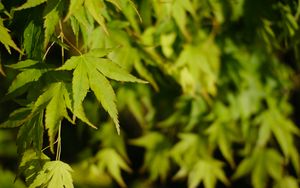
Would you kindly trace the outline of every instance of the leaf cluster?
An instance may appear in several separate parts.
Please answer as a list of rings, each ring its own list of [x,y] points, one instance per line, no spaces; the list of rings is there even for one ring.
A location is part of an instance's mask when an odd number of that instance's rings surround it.
[[[300,3],[292,0],[280,1],[239,0],[233,1],[199,0],[172,0],[168,1],[150,0],[137,1],[125,0],[28,0],[22,4],[18,0],[0,1],[0,49],[0,73],[8,84],[1,86],[2,102],[13,104],[6,118],[1,117],[0,128],[17,128],[16,149],[19,159],[19,175],[24,175],[28,187],[39,187],[110,186],[114,180],[119,186],[151,187],[160,184],[168,186],[170,182],[183,180],[189,188],[203,187],[210,188],[221,186],[234,187],[237,180],[248,182],[255,188],[282,187],[298,188],[300,172],[299,142],[300,130],[292,118],[294,112],[290,94],[299,87],[299,31]],[[68,126],[75,129],[84,140],[78,139],[85,149],[76,148],[79,154],[73,157],[70,163],[61,162],[66,150],[62,146],[69,141],[63,139]],[[124,177],[140,177],[134,182]],[[143,159],[141,164],[136,164],[135,158]],[[129,152],[142,149],[139,153]]]

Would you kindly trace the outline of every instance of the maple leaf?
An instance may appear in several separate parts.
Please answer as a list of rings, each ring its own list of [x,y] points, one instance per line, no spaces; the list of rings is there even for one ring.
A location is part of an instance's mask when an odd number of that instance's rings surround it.
[[[14,10],[19,10],[31,8],[39,5],[47,1],[48,0],[26,0],[28,1],[19,7]]]
[[[61,82],[57,82],[52,84],[48,87],[48,88],[44,93],[40,95],[34,104],[31,114],[32,115],[42,110],[46,109],[45,118],[45,128],[49,130],[48,131],[50,146],[51,151],[54,152],[54,146],[55,138],[62,120],[64,118],[65,118],[71,122],[73,121],[68,117],[67,109],[68,105],[67,104],[69,100],[67,97],[68,95],[68,91],[65,85],[65,83]]]
[[[117,183],[123,187],[126,187],[126,185],[121,175],[121,170],[126,170],[124,171],[130,172],[132,171],[125,161],[114,149],[109,148],[105,148],[98,152],[95,158],[97,167],[98,167],[100,171],[105,171],[105,168],[111,176],[117,181]]]
[[[71,173],[73,171],[71,167],[67,164],[60,161],[50,161],[45,163],[42,169],[38,174],[32,184],[30,184],[29,188],[41,187],[56,188],[74,188]]]
[[[43,142],[44,125],[43,124],[43,111],[41,111],[36,115],[32,117],[32,118],[25,122],[19,130],[17,138],[17,151],[20,155],[21,154],[29,148],[33,148],[37,153],[40,153],[42,148]]]
[[[268,175],[272,177],[273,179],[278,180],[282,179],[283,173],[282,175],[282,170],[283,158],[276,150],[267,148],[259,148],[254,151],[251,156],[246,158],[240,163],[235,172],[232,178],[236,179],[249,174],[250,172],[251,174],[251,178],[253,187],[258,188],[266,187],[266,183],[268,178]]]
[[[48,161],[50,161],[50,160],[45,154],[41,153],[40,154],[37,152],[31,149],[27,149],[22,155],[22,158],[21,158],[18,171],[18,175],[20,175],[22,172],[25,176],[25,180],[27,184],[31,184],[35,178],[38,174],[38,172],[42,170],[44,164]]]
[[[86,8],[93,17],[102,28],[107,35],[108,35],[108,31],[106,26],[104,17],[101,14],[101,10],[105,8],[105,3],[100,0],[85,0],[85,2],[84,4]]]
[[[3,19],[1,17],[0,20],[0,41],[5,47],[10,54],[11,52],[9,47],[11,47],[18,51],[18,52],[22,53],[21,50],[20,50],[12,39],[9,33],[9,30],[8,29],[4,27],[3,23]]]
[[[52,34],[54,33],[56,25],[58,24],[60,19],[62,8],[62,1],[58,0],[52,0],[47,3],[47,7],[45,9],[44,23],[45,35],[44,43],[44,47],[46,47],[49,41]]]
[[[112,119],[116,127],[118,134],[120,134],[120,130],[119,125],[117,108],[115,103],[116,97],[113,89],[110,83],[106,77],[114,80],[132,82],[147,83],[139,79],[128,73],[118,65],[108,59],[104,58],[97,57],[94,53],[89,53],[78,56],[74,56],[65,62],[65,64],[57,70],[74,70],[73,75],[72,85],[74,105],[74,114],[80,119],[84,122],[91,126],[93,126],[86,117],[83,110],[82,103],[90,88],[93,91],[97,99],[108,113]]]

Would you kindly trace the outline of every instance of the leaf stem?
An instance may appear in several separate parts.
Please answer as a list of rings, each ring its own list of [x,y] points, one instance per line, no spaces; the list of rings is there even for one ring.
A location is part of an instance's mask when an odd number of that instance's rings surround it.
[[[51,147],[50,146],[49,144],[48,146],[44,148],[41,150],[42,152]],[[58,141],[58,139],[56,139],[56,141],[52,144],[56,144]]]
[[[48,54],[50,50],[55,43],[56,42],[52,42],[51,44],[47,49],[42,59],[43,62],[46,58],[46,57]]]
[[[61,42],[64,43],[64,36],[62,24],[60,19],[59,23],[60,31],[61,31],[59,36],[61,37]],[[63,65],[64,63],[64,49],[65,48],[61,47],[62,62]]]
[[[61,124],[60,122],[58,129],[58,133],[57,144],[56,159],[56,160],[60,160],[61,152]]]
[[[65,37],[64,36],[65,41],[74,49],[81,55],[82,55],[82,52],[73,44]]]

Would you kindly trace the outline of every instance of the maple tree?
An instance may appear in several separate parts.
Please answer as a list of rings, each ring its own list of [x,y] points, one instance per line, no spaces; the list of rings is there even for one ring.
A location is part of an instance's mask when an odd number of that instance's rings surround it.
[[[1,76],[0,137],[0,155],[12,160],[18,159],[17,181],[13,186],[7,179],[14,177],[11,171],[0,169],[0,182],[8,182],[8,186],[23,187],[112,187],[116,186],[131,187],[176,186],[176,182],[190,188],[201,187],[205,188],[238,186],[241,181],[243,186],[284,188],[298,188],[300,171],[299,142],[300,130],[293,118],[296,105],[291,102],[291,93],[297,91],[299,64],[299,26],[300,4],[293,0],[278,1],[240,0],[231,1],[203,0],[172,0],[168,1],[152,0],[27,0],[23,2],[1,0],[0,5],[0,72]]]

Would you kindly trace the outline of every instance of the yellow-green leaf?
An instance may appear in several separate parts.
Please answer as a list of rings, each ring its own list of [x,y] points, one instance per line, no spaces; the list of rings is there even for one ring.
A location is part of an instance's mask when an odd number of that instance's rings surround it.
[[[120,127],[118,118],[118,114],[117,107],[115,103],[116,101],[116,97],[113,89],[108,80],[99,72],[92,67],[89,67],[89,83],[91,88],[98,100],[102,105],[104,109],[108,112],[114,123],[116,127],[118,134],[120,134]]]
[[[0,17],[0,41],[5,47],[10,54],[11,52],[9,47],[11,47],[18,51],[18,52],[22,53],[21,50],[20,50],[12,39],[9,33],[9,30],[8,29],[4,27],[3,22],[3,21]]]
[[[11,93],[20,88],[31,82],[37,81],[42,75],[44,71],[39,69],[31,69],[24,71],[17,75],[16,77],[10,86],[8,90],[8,93]]]
[[[48,0],[26,0],[28,1],[19,7],[14,10],[20,10],[34,7],[39,5],[47,1]]]
[[[70,3],[68,12],[64,20],[66,21],[69,17],[75,13],[82,5],[84,1],[85,0],[70,0]]]
[[[39,172],[37,176],[33,182],[29,187],[30,188],[42,187],[55,188],[74,188],[71,173],[73,171],[71,167],[67,164],[60,161],[49,161],[44,164],[43,169]]]
[[[56,135],[60,126],[61,126],[61,122],[64,117],[68,117],[63,95],[63,84],[61,83],[55,83],[55,87],[56,87],[54,91],[53,96],[46,108],[45,123],[45,127],[48,131],[50,146],[51,151],[54,152],[54,144]]]
[[[109,33],[106,26],[104,16],[103,18],[101,10],[102,11],[105,5],[104,4],[102,1],[103,0],[85,0],[85,6],[89,12],[93,17],[99,24],[107,35],[109,34]]]
[[[131,170],[130,168],[122,157],[113,149],[109,148],[105,148],[98,152],[96,157],[98,169],[99,167],[102,172],[105,169],[107,169],[108,173],[117,181],[117,183],[123,187],[126,187],[126,185],[121,175],[121,169],[127,171],[127,172],[131,172]]]
[[[93,62],[93,64],[102,74],[111,79],[119,81],[131,82],[146,83],[148,83],[142,80],[141,80],[130,74],[120,67],[120,66],[113,62],[107,59],[103,59],[97,58],[99,59],[90,59],[89,61]]]

